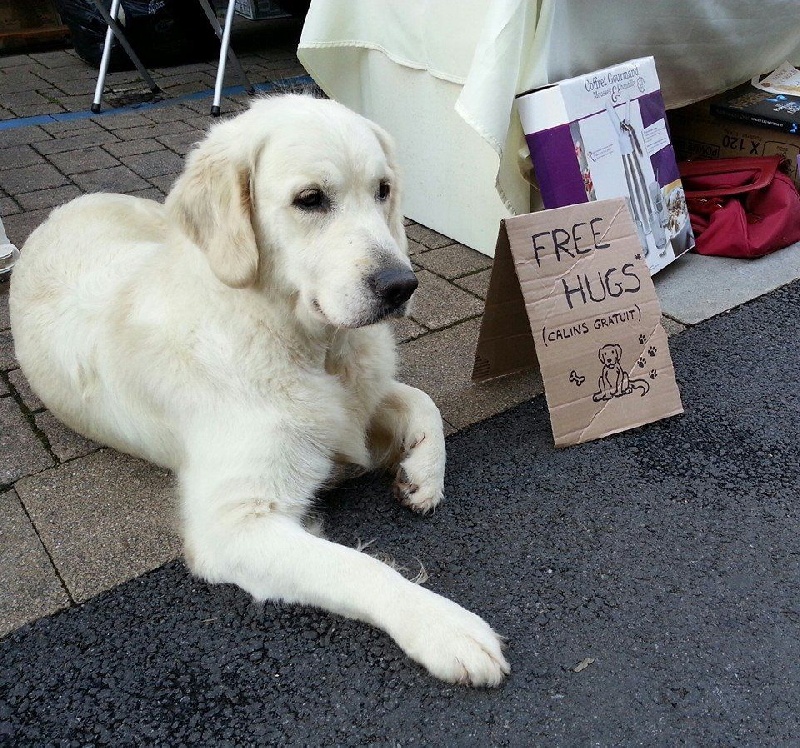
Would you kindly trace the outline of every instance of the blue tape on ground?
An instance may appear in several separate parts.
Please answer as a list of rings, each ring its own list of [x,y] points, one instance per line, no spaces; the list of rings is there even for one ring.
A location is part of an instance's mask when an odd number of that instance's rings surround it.
[[[94,113],[89,110],[32,116],[0,121],[0,131],[25,127],[115,115],[167,107],[187,101],[213,97],[214,89],[211,89],[153,102],[148,102],[103,110],[98,113]],[[255,91],[263,93],[268,93],[272,91],[313,84],[313,80],[309,75],[281,79],[254,85]],[[222,94],[227,96],[245,93],[246,89],[241,85],[224,88]]]

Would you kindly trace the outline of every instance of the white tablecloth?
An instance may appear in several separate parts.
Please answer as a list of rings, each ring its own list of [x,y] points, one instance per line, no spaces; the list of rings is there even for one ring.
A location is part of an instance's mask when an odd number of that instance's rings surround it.
[[[491,255],[498,217],[530,210],[529,187],[523,176],[527,151],[513,105],[516,93],[633,58],[654,55],[668,109],[702,99],[776,67],[785,60],[800,65],[800,0],[661,0],[654,2],[615,0],[312,0],[298,49],[300,60],[325,93],[380,123],[395,135],[406,172],[406,213],[412,217]],[[446,169],[450,174],[430,175],[430,168]]]

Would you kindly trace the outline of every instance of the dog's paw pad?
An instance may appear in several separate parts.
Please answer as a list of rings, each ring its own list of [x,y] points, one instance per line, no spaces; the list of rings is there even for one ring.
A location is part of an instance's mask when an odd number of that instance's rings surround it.
[[[393,494],[400,504],[409,509],[421,514],[427,514],[438,504],[442,497],[441,492],[427,492],[422,490],[419,485],[409,481],[404,470],[400,467],[393,488]]]
[[[431,611],[432,615],[420,617],[428,620],[416,621],[416,631],[410,630],[399,642],[411,657],[422,664],[435,676],[447,682],[478,687],[497,687],[511,670],[502,652],[503,640],[483,620],[463,609],[453,611],[453,606],[443,606],[439,610]]]

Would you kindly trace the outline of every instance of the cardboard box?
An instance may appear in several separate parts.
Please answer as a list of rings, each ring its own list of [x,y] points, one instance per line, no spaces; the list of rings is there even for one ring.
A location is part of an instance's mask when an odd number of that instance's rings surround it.
[[[479,382],[539,363],[556,446],[566,446],[596,439],[683,412],[661,316],[660,307],[626,199],[617,198],[513,217],[502,221],[476,354],[473,379]]]
[[[670,140],[664,104],[653,57],[634,60],[536,90],[518,98],[518,108],[544,207],[548,209],[623,196],[630,200],[636,231],[651,273],[655,273],[695,245],[673,149]]]
[[[740,156],[760,156],[780,154],[788,160],[789,174],[800,189],[800,170],[797,165],[800,154],[800,136],[761,126],[719,118],[711,114],[710,108],[713,101],[722,100],[726,94],[668,112],[668,118],[670,130],[678,159],[683,160],[703,158],[724,158]]]

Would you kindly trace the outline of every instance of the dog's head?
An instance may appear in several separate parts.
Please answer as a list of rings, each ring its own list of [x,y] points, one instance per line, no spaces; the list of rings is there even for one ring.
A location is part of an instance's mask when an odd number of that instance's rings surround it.
[[[186,168],[168,197],[167,206],[181,228],[204,253],[218,279],[232,288],[262,287],[266,292],[283,292],[297,299],[298,311],[309,318],[340,327],[358,327],[405,313],[417,283],[411,268],[400,207],[399,182],[392,140],[381,128],[333,101],[298,95],[283,95],[258,100],[247,112],[215,126],[188,158]]]
[[[617,344],[607,344],[600,348],[598,352],[598,356],[604,367],[613,367],[620,363],[622,353],[622,348]]]

